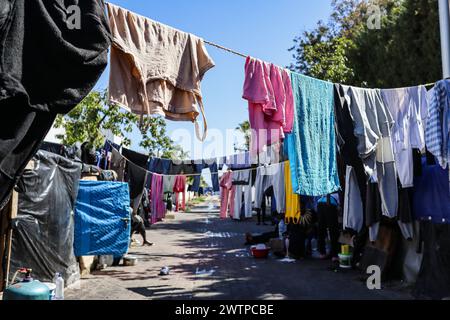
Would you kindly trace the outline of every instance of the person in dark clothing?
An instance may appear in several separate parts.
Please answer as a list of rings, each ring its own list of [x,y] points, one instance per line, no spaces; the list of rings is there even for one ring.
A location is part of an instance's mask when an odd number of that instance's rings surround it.
[[[318,248],[320,255],[320,259],[326,259],[331,257],[333,261],[338,261],[339,245],[338,238],[339,240],[338,205],[338,201],[332,196],[329,195],[320,199],[319,200],[317,206],[318,228]],[[331,245],[331,250],[330,255],[327,255],[326,250],[326,245],[327,231],[329,232]]]
[[[146,231],[144,221],[141,216],[137,215],[133,215],[132,218],[131,230],[131,234],[130,237],[134,234],[138,233],[142,236],[143,240],[143,246],[146,245],[152,246],[154,244],[146,240]]]
[[[271,217],[272,225],[276,225],[276,217],[278,214],[276,211],[276,206],[273,187],[269,187],[265,192],[263,198],[260,209],[256,209],[257,215],[257,225],[260,225],[262,222],[262,225],[266,225],[265,220],[266,222],[267,205],[267,201],[270,196],[271,202]]]
[[[308,254],[309,250],[306,245],[306,241],[314,231],[314,226],[317,220],[317,216],[314,210],[309,209],[305,209],[301,212],[305,212],[304,213],[301,218],[300,223],[297,224],[291,223],[287,225],[287,241],[286,245],[289,257],[297,259],[305,258]]]
[[[272,231],[256,235],[252,235],[251,233],[246,233],[245,238],[246,236],[246,241],[245,245],[251,245],[255,244],[266,243],[270,241],[270,239],[276,238],[280,238],[280,228],[282,233],[285,233],[284,216],[284,214],[278,217],[276,222],[274,231]],[[280,227],[280,222],[282,225],[282,227]]]
[[[271,240],[269,239],[278,238],[279,235],[278,230],[278,225],[276,225],[276,227],[274,231],[263,233],[259,235],[253,235],[249,233],[246,234],[246,241],[245,245],[251,245],[265,243],[267,243]]]

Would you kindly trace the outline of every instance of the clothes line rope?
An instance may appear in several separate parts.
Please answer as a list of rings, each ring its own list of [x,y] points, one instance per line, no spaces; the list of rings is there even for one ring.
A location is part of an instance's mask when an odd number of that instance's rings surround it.
[[[211,46],[213,46],[224,51],[244,58],[246,58],[251,55],[248,55],[244,54],[237,51],[218,44],[204,39],[202,37],[202,39],[206,45],[207,44]],[[440,79],[436,81],[431,83],[424,84],[420,84],[413,86],[408,86],[410,87],[421,86],[429,87],[435,85],[436,82],[443,79]],[[178,29],[175,28],[166,24],[164,24],[160,22],[157,23],[159,23],[166,26],[176,30]],[[136,13],[132,12],[132,13],[145,18],[150,19],[150,18],[140,15]],[[105,1],[106,5],[111,3]],[[180,30],[178,31],[185,32]],[[380,89],[382,88],[377,88]]]
[[[266,167],[266,168],[281,164],[282,163],[289,162],[287,161],[282,161],[282,162],[266,165],[259,166],[252,168],[233,170],[228,169],[228,170],[223,170],[215,172],[212,172],[209,174],[214,175],[218,174],[217,175],[222,172],[225,172],[229,170],[235,172],[243,172],[256,170],[261,167]],[[147,173],[154,174],[164,176],[187,176],[185,177],[194,176],[202,176],[203,173],[186,174],[182,173],[178,174],[162,174],[155,172],[150,171],[141,167],[143,171],[144,169]],[[124,159],[128,162],[133,164],[136,165],[135,163],[121,154],[119,150],[118,150],[112,146],[111,147],[111,148],[117,151],[121,156]]]
[[[241,57],[246,58],[249,56],[244,54],[243,54],[239,52],[225,47],[209,41],[205,40],[203,40],[204,42],[205,43],[211,46],[213,46],[219,49],[223,50]]]

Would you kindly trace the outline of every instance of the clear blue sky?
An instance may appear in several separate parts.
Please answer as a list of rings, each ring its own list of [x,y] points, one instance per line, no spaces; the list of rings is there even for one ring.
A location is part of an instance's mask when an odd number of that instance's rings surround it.
[[[285,67],[292,62],[292,53],[287,50],[293,45],[293,38],[305,30],[313,29],[318,20],[326,20],[331,12],[330,0],[229,0],[225,1],[209,0],[166,0],[162,1],[110,0],[110,2],[147,17],[238,51]],[[248,119],[247,103],[241,98],[244,75],[244,67],[245,59],[207,45],[207,50],[217,65],[207,73],[201,85],[209,128],[213,130],[211,136],[218,132],[225,134],[227,129],[233,129],[241,122]],[[169,135],[173,136],[193,158],[205,157],[209,155],[220,156],[233,153],[232,141],[227,145],[213,141],[206,141],[202,146],[195,137],[192,123],[167,121]],[[109,72],[108,68],[97,85],[97,89],[107,87]],[[139,150],[139,134],[132,134],[132,149]],[[180,133],[185,138],[191,135],[191,139],[179,140],[180,129],[185,129],[188,134]]]

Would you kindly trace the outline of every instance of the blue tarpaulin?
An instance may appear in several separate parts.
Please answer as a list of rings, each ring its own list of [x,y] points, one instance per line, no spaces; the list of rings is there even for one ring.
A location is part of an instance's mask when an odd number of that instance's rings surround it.
[[[80,181],[79,190],[75,210],[75,231],[74,248],[76,256],[97,255],[109,255],[120,256],[126,253],[129,245],[131,229],[130,212],[129,188],[127,183],[117,182],[93,181]]]

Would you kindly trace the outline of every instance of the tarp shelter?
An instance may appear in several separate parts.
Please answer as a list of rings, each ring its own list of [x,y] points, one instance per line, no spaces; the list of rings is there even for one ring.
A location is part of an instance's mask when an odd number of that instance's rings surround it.
[[[10,278],[17,269],[24,267],[33,268],[33,277],[41,281],[52,281],[56,272],[61,272],[67,284],[73,283],[79,279],[79,269],[73,250],[74,224],[72,214],[75,201],[77,196],[79,180],[81,172],[81,164],[55,154],[40,150],[33,158],[33,168],[25,170],[18,185],[19,197],[17,218],[12,221],[13,229]]]

